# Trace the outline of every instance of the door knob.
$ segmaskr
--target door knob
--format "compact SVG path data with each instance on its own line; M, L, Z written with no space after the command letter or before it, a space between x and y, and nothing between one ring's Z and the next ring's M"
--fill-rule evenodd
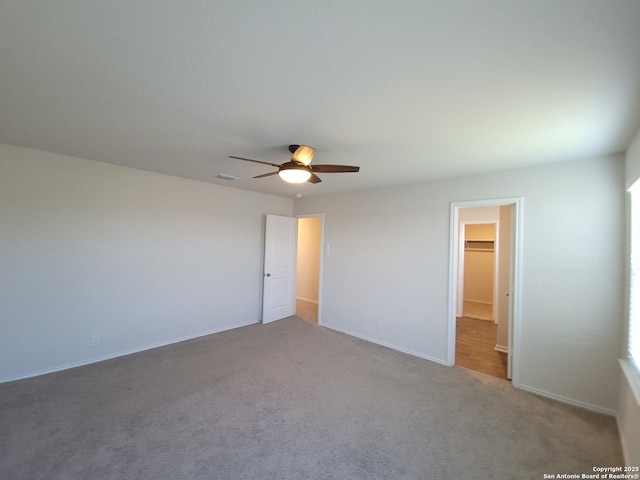
M270 277L272 275L270 273L266 273L265 275L266 277Z

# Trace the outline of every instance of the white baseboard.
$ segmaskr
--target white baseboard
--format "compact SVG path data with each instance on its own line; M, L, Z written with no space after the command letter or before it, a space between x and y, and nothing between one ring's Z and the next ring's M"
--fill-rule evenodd
M315 300L299 296L296 296L296 300L299 300L311 303L318 304L318 300Z
M548 398L559 401L563 403L579 407L599 413L605 414L611 416L615 416L616 414L615 410L613 410L572 399L551 393L532 387L520 384L519 388L528 392Z
M494 349L495 350L499 352L506 353L507 353L508 355L509 351L508 347L505 347L500 345L496 345Z
M0 378L0 383L10 382L34 377L92 364L115 358L132 354L189 340L229 330L259 323L259 321L238 324L227 327L216 329L182 337L135 348L97 357L91 359L58 366L52 368L32 372L14 377Z
M448 366L445 360L440 359L416 352L391 344L359 334L353 332L334 325L323 323L322 326L341 333L351 336L379 345L417 357L443 365Z
M474 299L464 298L463 301L465 302L469 302L482 304L489 305L493 305L493 302L491 301L478 300Z

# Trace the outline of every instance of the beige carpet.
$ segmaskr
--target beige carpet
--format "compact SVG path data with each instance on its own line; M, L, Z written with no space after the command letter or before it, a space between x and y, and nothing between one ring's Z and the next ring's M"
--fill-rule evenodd
M0 478L15 480L129 479L133 480L234 479L542 479L544 473L591 473L593 466L622 465L621 451L614 419L514 390L508 382L463 369L449 368L349 337L293 317L267 325L259 324L59 373L0 385Z

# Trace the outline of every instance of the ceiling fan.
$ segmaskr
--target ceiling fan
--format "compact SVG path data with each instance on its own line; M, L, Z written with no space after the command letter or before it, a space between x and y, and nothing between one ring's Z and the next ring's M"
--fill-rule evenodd
M252 178L262 178L278 174L284 180L290 183L300 183L307 182L315 184L322 181L315 173L334 173L359 172L360 166L334 165L329 164L321 165L311 165L315 151L314 148L304 145L289 145L288 149L292 155L291 160L280 165L273 163L235 156L229 156L229 158L235 159L268 165L278 168L277 171L255 176Z

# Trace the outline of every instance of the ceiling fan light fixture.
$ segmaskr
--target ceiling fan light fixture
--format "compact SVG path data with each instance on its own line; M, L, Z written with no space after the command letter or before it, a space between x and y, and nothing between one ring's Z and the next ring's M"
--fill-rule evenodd
M278 170L251 177L256 179L279 175L282 180L289 183L298 184L306 182L313 184L317 184L323 181L316 173L337 173L358 172L361 167L348 165L338 165L330 164L309 166L312 160L315 152L314 148L303 145L291 144L288 151L292 154L291 160L282 164L278 164L249 158L234 156L228 156L230 158L276 167Z
M281 168L278 173L281 178L285 181L289 183L302 183L307 181L311 176L311 171L305 168Z
M296 162L301 163L306 166L310 164L313 159L315 152L315 148L304 145L300 145L295 151L292 156L292 161Z

